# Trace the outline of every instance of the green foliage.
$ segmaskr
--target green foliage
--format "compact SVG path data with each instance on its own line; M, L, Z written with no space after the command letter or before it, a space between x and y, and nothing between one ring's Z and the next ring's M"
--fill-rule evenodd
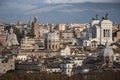
M16 35L18 39L20 39L24 37L24 33L23 32L19 32L21 31L16 27L13 27L13 31ZM6 26L5 29L6 30L10 31L11 26Z
M30 32L26 34L28 35L27 36L31 38L34 38L35 36L35 34Z
M24 37L24 33L23 32L19 32L21 31L17 28L15 26L13 29L15 34L16 34L18 39L20 39Z

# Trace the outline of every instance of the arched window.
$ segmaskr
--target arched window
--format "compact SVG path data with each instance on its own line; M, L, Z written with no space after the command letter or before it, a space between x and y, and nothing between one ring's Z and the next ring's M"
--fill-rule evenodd
M110 37L110 28L108 31L108 37Z
M51 49L51 45L49 43L49 49Z
M105 37L107 37L107 29L105 29Z
M103 32L103 37L105 37L105 28Z
M54 45L52 45L52 49L54 49Z
M106 37L108 37L108 29L106 29Z
M58 49L57 45L56 44L56 49Z

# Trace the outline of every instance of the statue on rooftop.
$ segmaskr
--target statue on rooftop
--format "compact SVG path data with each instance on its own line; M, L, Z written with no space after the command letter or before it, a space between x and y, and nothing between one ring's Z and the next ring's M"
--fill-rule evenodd
M92 18L92 20L98 20L98 15L97 13L95 18Z
M105 19L108 19L108 14L109 16L108 12L105 16Z
M93 17L92 20L95 20Z
M98 20L98 14L96 14L96 20Z
M104 18L103 16L102 19L103 20L107 20L108 19L108 15L110 14L106 13Z

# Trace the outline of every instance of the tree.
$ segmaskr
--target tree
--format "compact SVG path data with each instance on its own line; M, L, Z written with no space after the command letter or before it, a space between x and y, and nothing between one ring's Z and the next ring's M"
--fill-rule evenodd
M28 32L27 35L28 37L33 38L35 37L35 34L30 32Z
M20 39L24 37L24 33L23 32L19 32L21 31L16 27L13 28L15 34L16 34L18 39Z

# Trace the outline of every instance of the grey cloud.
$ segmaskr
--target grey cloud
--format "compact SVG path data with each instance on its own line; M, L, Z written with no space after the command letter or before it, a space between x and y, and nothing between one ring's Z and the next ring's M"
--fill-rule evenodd
M119 2L120 4L120 0L44 0L45 3L79 3L90 2L94 2L92 3L96 2L107 3L118 3Z
M0 2L0 10L6 10L17 11L15 10L20 11L25 11L33 9L37 7L38 6L32 3L34 1L32 0L28 0L24 1L20 0L3 0L1 1ZM26 2L26 1L31 1L27 3ZM38 0L33 0L36 1Z
M3 6L5 2L5 0L0 0L0 6Z
M43 2L45 0L0 0L0 3L11 2L15 2L27 4L33 4Z
M93 11L98 12L108 12L116 10L112 8L108 9L93 9Z
M0 7L0 9L8 10L6 9L13 10L17 10L24 11L36 8L37 6L36 5L28 4L22 4L14 2L6 2L5 5Z
M83 12L89 10L87 9L78 8L75 8L71 9L64 9L58 10L59 12L66 13L70 13Z
M72 5L57 5L55 6L48 6L36 9L29 11L31 12L26 12L25 15L36 14L37 14L40 13L38 14L48 12L56 10L67 7L70 7Z

